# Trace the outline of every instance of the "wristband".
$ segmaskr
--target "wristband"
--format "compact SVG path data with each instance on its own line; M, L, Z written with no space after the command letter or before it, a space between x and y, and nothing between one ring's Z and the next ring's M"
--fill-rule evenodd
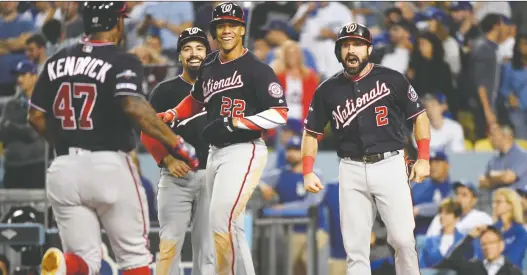
M416 142L417 144L417 149L418 159L420 159L429 160L430 156L430 139L421 139Z
M303 156L302 158L303 170L303 174L304 176L313 172L314 161L315 161L313 156Z

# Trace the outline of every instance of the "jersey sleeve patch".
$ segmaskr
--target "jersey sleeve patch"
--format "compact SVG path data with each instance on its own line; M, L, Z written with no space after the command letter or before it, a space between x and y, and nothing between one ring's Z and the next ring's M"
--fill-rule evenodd
M418 98L418 95L412 85L409 85L408 91L407 93L409 100L413 102L417 102Z
M273 97L278 99L282 97L283 97L283 90L280 84L276 82L273 82L269 84L268 89L269 94Z

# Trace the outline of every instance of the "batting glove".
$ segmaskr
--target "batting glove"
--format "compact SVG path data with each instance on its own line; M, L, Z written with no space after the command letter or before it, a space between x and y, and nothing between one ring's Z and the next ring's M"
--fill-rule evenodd
M195 148L190 144L184 141L182 137L178 136L178 141L177 145L172 148L172 152L177 155L183 158L187 163L191 169L196 169L199 165L199 161L196 155Z
M171 123L175 121L176 119L176 112L172 109L170 109L165 112L159 113L156 115L159 117L166 123Z

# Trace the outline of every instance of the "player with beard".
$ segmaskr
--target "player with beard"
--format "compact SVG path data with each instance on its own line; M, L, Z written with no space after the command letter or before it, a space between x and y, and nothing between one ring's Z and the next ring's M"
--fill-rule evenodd
M262 176L262 182L260 186L264 200L271 200L277 199L277 204L272 208L285 210L290 209L306 209L311 206L318 205L324 197L324 191L314 194L305 192L303 181L301 149L301 137L297 136L293 136L285 145L287 166L269 171ZM305 225L295 225L293 228L293 233L290 239L291 243L290 246L292 250L289 257L290 263L293 267L293 274L298 275L307 274L307 229ZM317 246L320 250L327 243L328 239L326 218L324 211L319 211L318 214ZM323 263L319 263L318 267L323 267ZM317 175L322 175L317 171Z
M340 28L335 46L335 53L345 70L336 74L320 85L315 92L306 121L302 144L304 184L307 191L316 193L324 188L319 179L313 172L313 166L318 148L317 137L322 134L328 121L337 139L337 154L341 159L339 169L339 203L343 241L347 256L347 275L357 274L370 275L370 237L375 215L374 209L377 208L388 230L388 242L395 250L395 266L398 275L415 275L420 274L413 232L415 226L409 180L420 182L430 174L429 157L430 133L429 121L415 91L404 76L396 71L368 62L373 49L370 32L364 25L351 23ZM404 126L406 120L413 120L415 137L418 149L418 157L408 177L404 154L405 136Z
M216 252L217 262L216 275L255 275L250 249L244 232L245 212L246 205L258 183L262 172L266 165L268 150L261 136L264 131L284 125L287 120L287 108L282 87L272 69L243 46L243 38L246 33L243 9L235 3L227 2L214 7L210 30L220 51L209 55L203 62L197 79L191 94L187 97L175 108L159 114L167 123L176 119L185 119L199 112L205 106L207 113L208 125L204 128L203 136L211 145L207 167L207 184L213 187L210 212L211 224Z
M172 124L173 130L194 146L200 163L197 171L193 171L179 158L170 154L161 143L142 132L141 138L145 146L162 169L158 187L158 214L160 225L160 252L156 268L157 275L179 274L179 263L187 229L191 223L191 236L193 256L193 263L192 274L214 274L214 252L209 217L210 191L206 185L206 168L209 146L201 137L201 131L207 124L205 110L183 121L177 121ZM179 104L190 92L195 81L201 64L210 50L206 33L196 27L185 29L179 36L177 50L183 70L182 74L173 79L159 83L152 91L150 102L157 112L161 112Z

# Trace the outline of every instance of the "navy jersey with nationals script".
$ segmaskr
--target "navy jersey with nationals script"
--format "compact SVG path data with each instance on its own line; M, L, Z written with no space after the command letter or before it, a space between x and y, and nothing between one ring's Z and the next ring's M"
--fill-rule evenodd
M135 140L133 130L133 124L123 112L120 102L120 96L132 96L145 97L142 90L143 74L143 67L140 61L134 56L120 50L112 43L100 43L81 41L80 43L61 50L48 59L38 80L31 98L31 103L33 107L46 113L48 126L53 133L57 155L67 154L69 147L76 147L96 151L105 150L116 151L120 150L127 152L135 148Z
M415 117L424 111L423 105L419 102L417 94L406 78L398 72L379 65L373 65L368 73L361 78L352 80L346 77L343 72L338 73L321 84L316 90L310 106L305 125L306 130L314 133L321 134L329 120L338 141L337 153L339 157L360 157L364 155L377 154L402 149L405 143L405 121Z
M201 133L203 129L207 124L206 112L204 111L182 121L176 121L171 128L187 142L194 146L199 160L199 165L198 169L206 169L209 147L208 143L203 140ZM158 112L163 112L178 105L189 93L192 89L193 85L187 82L179 76L175 78L161 82L151 91L150 102L153 108ZM176 158L181 159L180 157L175 156Z
M283 90L273 70L247 50L241 57L224 63L220 61L219 52L212 53L203 61L198 78L191 93L196 100L206 106L208 122L211 122L222 117L246 117L254 115L274 107L286 107ZM227 137L217 137L219 143L227 142L233 143L250 141L260 137L262 132L236 129Z

